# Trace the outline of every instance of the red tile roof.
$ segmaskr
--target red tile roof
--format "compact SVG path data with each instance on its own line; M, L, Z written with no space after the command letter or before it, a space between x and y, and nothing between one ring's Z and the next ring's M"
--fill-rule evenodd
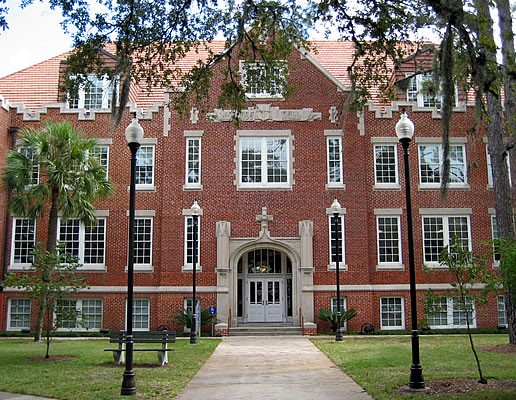
M0 95L12 104L22 104L28 109L33 110L38 109L45 105L59 103L59 83L60 63L66 59L68 52L67 52L0 79ZM310 52L312 59L326 70L339 82L344 86L350 86L350 82L346 71L352 60L353 46L351 42L335 41L312 41L316 49ZM147 109L156 104L164 101L164 88L155 87L150 91L143 85L132 85L129 101L136 104L140 108ZM208 52L204 49L200 49L196 52L191 52L175 65L183 70L187 70L200 59L205 60L208 56ZM211 44L212 51L224 51L224 41L216 41Z

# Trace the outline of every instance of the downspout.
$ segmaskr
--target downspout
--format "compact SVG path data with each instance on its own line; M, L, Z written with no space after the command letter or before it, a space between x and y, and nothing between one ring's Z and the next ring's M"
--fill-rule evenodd
M1 274L0 281L3 281L6 277L9 264L9 258L7 250L9 246L9 234L10 230L11 214L8 207L6 207L5 220L4 227L3 254L3 261ZM9 147L11 150L16 148L17 132L18 134L19 128L17 127L11 127L7 129L10 139ZM8 189L7 194L7 205L10 201L12 196L12 190ZM4 289L2 285L0 285L0 293Z

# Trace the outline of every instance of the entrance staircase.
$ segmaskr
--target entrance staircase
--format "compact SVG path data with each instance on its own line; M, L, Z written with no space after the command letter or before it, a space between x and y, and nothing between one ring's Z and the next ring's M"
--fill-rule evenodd
M239 326L233 327L230 328L229 336L283 336L296 335L300 336L303 335L303 331L301 327L295 326L289 323L277 323L273 324L267 323L268 324L252 323L247 323L245 324L239 324Z

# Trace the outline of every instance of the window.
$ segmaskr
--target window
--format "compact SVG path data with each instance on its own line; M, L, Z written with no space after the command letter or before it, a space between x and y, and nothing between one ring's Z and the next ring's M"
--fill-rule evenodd
M71 299L67 300L61 300L58 305L56 312L56 316L60 319L58 322L58 330L99 330L102 326L103 302L99 299Z
M10 298L9 301L8 328L8 330L13 330L30 329L31 313L31 300L23 298Z
M192 186L199 187L201 184L201 138L199 137L196 138L192 137L186 139L186 179L185 186Z
M384 297L380 299L381 305L381 330L387 330L404 329L405 326L404 321L404 316L403 297Z
M400 225L400 216L377 216L377 237L378 263L379 267L400 266L401 262L401 248Z
M286 62L266 63L262 61L246 62L241 60L240 66L242 77L242 81L247 97L256 99L263 98L280 98L284 97L286 86L286 82L287 66Z
M439 265L440 252L445 246L449 246L454 239L460 240L464 249L471 250L471 245L469 223L469 216L423 216L423 238L424 262L435 267Z
M442 95L439 87L434 80L432 73L424 73L411 77L410 80L407 90L407 101L416 102L419 107L431 107L440 108L442 101ZM457 91L455 89L455 103L458 103Z
M197 242L196 255L195 259L196 263L196 271L200 271L200 219L201 218L197 217L197 228L195 233L194 229L193 216L185 216L185 236L184 234L185 241L184 246L185 250L184 259L184 270L193 270L194 242L194 233L198 241Z
M106 180L108 176L109 154L109 146L107 145L97 145L93 150L91 155L98 160L99 163L104 167L106 178Z
M31 148L25 147L21 147L19 150L26 158L32 161L32 165L31 184L36 186L39 182L39 171L40 173L39 163L35 162L33 152Z
M336 269L336 263L338 259L339 265L339 269L343 269L347 268L345 264L345 240L344 242L345 235L344 216L337 217L337 232L335 232L335 219L333 215L329 215L329 220L330 246L330 260L329 269ZM338 254L337 251L337 244L338 246Z
M84 267L89 269L104 268L105 262L106 218L97 218L95 225L85 225L77 219L60 219L59 224L59 241L65 244L66 251L76 257Z
M419 154L420 184L430 187L437 187L441 184L441 179L443 160L442 146L439 144L421 144L419 147ZM466 158L465 155L465 146L461 144L459 145L450 144L449 150L450 170L449 181L450 187L464 186L467 185Z
M26 267L31 265L33 261L33 253L35 245L35 220L22 218L13 218L13 224L11 264L12 267Z
M467 328L466 315L468 319L471 327L476 327L475 308L474 304L471 298L466 298L465 305L462 304L459 297L441 297L434 300L434 302L428 306L428 323L431 329L456 328Z
M70 93L68 97L68 104L69 108L74 109L83 108L88 110L97 109L110 108L111 106L112 96L114 88L117 90L118 79L112 81L106 76L100 78L96 76L92 75L86 78L85 83L81 83L74 93Z
M328 185L343 185L343 176L342 137L327 137L327 161Z
M399 186L398 175L397 156L396 145L392 144L376 144L374 147L375 165L374 163L375 171L375 185L380 186Z
M136 217L134 227L134 266L135 270L148 270L152 265L152 241L153 219L151 218Z
M136 178L135 182L138 189L144 189L148 187L153 187L154 183L154 154L155 146L142 145L139 149L137 153L136 170Z
M289 188L291 180L290 176L291 172L290 137L281 136L267 136L261 137L241 136L239 139L239 187L244 188Z
M505 301L505 296L500 294L497 298L498 321L498 326L501 327L506 327L508 326L507 313Z
M497 241L499 238L499 231L498 231L496 215L492 215L491 218L492 229L493 251L493 258L496 265L499 265L501 255L499 251L499 247L497 243Z
M133 330L144 331L149 330L150 322L149 299L133 299Z
M492 168L491 157L488 151L486 146L487 163L488 181L488 185L489 187L493 187L493 173ZM508 168L509 182L512 187L512 180L510 172L510 158L506 156L507 170Z

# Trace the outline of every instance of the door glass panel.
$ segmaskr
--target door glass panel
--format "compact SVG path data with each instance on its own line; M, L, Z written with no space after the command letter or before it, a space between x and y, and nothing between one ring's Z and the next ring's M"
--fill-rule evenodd
M274 292L275 304L280 304L280 283L279 281L275 281L274 284Z
M263 300L262 287L262 282L260 281L258 282L256 282L256 304L261 304Z
M255 301L256 293L255 282L250 282L250 304L256 304L256 299Z

